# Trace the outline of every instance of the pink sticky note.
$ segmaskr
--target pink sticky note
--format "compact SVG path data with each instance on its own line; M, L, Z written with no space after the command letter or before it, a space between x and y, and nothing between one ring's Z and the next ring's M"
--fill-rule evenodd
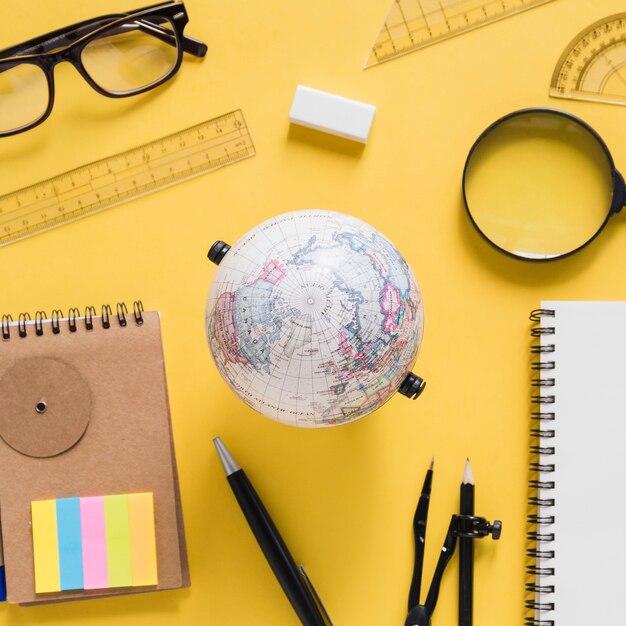
M82 542L84 589L100 589L108 587L107 557L104 508L104 497L98 496L96 497L84 497L80 499L81 526Z

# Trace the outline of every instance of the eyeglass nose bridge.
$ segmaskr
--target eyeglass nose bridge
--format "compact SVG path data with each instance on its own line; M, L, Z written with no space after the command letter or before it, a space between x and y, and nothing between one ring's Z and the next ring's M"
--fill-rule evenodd
M48 72L52 72L55 66L63 62L68 62L75 66L78 69L79 60L74 50L70 47L65 47L55 51L48 52L41 56L40 61Z
M63 62L69 62L77 70L80 75L83 75L80 65L80 59L79 54L76 54L76 50L69 47L66 47L58 50L45 53L40 57L39 62L46 76L48 87L48 105L43 115L34 125L39 125L49 117L54 106L55 98L55 87L54 68L59 64Z
M55 83L54 70L56 66L64 62L69 62L84 80L96 91L101 92L101 90L91 81L82 67L80 56L80 50L72 47L67 47L57 50L48 52L40 57L40 63L43 68L47 78L49 89L49 105L44 119L48 117L53 106L55 98Z

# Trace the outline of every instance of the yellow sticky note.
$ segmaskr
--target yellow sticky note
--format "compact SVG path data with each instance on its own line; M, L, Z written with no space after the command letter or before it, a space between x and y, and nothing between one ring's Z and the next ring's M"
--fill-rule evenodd
M132 575L130 545L130 538L128 504L128 495L112 495L104 497L106 547L108 568L108 587L132 587Z
M56 500L45 500L43 501L35 501L31 503L35 583L36 593L56 592L60 591L60 573L58 549L58 542L56 512Z
M131 557L132 567L132 586L141 586L154 585L158 584L157 571L156 540L155 531L153 497L152 493L128 494L128 506L130 529Z

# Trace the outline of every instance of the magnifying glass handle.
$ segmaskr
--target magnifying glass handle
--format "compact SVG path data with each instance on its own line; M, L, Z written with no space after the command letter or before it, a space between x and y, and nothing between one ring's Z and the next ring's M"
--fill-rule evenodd
M613 199L610 211L611 215L617 213L626 205L626 185L623 177L616 169L614 172L614 180Z

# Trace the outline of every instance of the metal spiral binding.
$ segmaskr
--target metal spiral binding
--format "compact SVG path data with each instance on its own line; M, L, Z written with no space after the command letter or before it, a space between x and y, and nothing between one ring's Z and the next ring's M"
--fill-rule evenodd
M96 309L92 306L87 306L85 309L85 324L86 330L93 330L93 318L96 314Z
M552 390L556 383L555 375L556 363L550 355L555 352L555 344L546 342L556 333L555 326L539 326L543 319L555 316L555 311L548 309L536 309L530 313L530 320L536 324L531 330L531 336L536 339L543 339L544 343L533 345L530 353L537 356L531 365L531 370L537 375L531 379L532 390L531 401L533 405L540 405L531 414L532 420L538 424L530 430L532 442L529 450L534 458L530 465L530 471L539 475L529 480L529 505L540 510L528 515L527 520L530 529L527 533L527 539L533 544L525 553L535 562L527 567L527 574L535 580L526 584L526 591L533 594L535 598L526 600L526 609L533 614L525 619L526 626L555 626L554 620L542 615L546 612L554 611L555 605L549 598L556 590L550 579L556 573L550 562L555 558L555 551L548 546L555 540L555 534L548 528L554 524L555 518L549 510L555 506L555 499L550 495L556 486L551 476L555 470L555 465L546 458L555 455L555 447L549 443L555 436L555 411L545 411L545 405L555 404L555 396Z
M133 313L135 320L136 325L143 325L143 318L142 314L144 309L143 310L143 305L141 301L135 301L133 305Z
M126 316L128 314L128 310L124 302L119 302L121 303L117 303L117 316L118 322L121 327L125 327L127 325Z
M73 307L69 309L68 316L68 327L70 332L76 332L77 328L76 322L76 318L80 316L80 312L78 308Z
M35 315L35 331L37 336L43 335L43 321L47 319L47 316L44 310L38 310Z
M112 314L112 310L109 304L104 304L102 307L102 322L103 328L108 329L110 328L110 317Z
M26 322L31 320L31 317L29 313L20 313L18 320L18 333L21 338L27 337Z
M66 320L61 309L53 309L50 319L43 310L36 311L33 323L30 313L25 312L19 314L17 325L17 333L20 338L26 338L33 329L35 336L39 337L45 334L44 322L50 322L51 329L53 334L59 334L63 331L61 321L67 321L67 330L72 333L77 332L80 327L81 320L83 321L85 330L90 331L94 330L94 319L96 315L96 309L90 305L85 307L84 314L81 319L80 309L73 307L69 309ZM111 325L111 320L116 318L120 327L127 326L128 309L124 301L116 304L116 316L113 316L111 305L106 304L102 306L101 324L104 329L109 329ZM0 326L3 341L11 340L11 329L15 330L14 318L9 314L4 314L1 319ZM133 302L133 315L132 319L137 327L144 323L143 315L144 308L141 300Z
M54 309L52 312L52 328L53 334L60 334L60 320L63 316L63 312L59 309Z
M2 317L2 336L3 340L8 340L10 337L10 324L14 321L11 315L4 314Z

